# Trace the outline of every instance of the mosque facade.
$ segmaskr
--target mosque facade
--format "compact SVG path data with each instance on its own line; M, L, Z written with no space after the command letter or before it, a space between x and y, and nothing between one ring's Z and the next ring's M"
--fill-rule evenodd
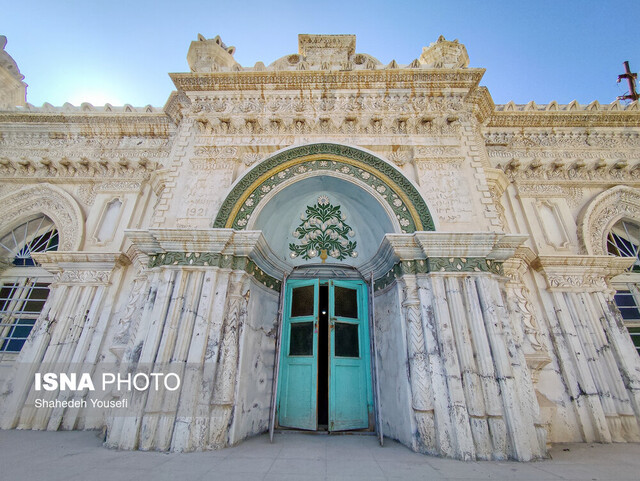
M0 64L0 423L1 429L102 430L106 446L122 449L193 451L227 447L274 428L337 432L362 431L397 440L416 452L462 459L511 459L526 461L545 457L551 442L640 442L640 360L632 339L640 332L640 109L638 103L496 105L481 82L485 69L471 68L464 44L439 37L406 66L357 52L353 35L299 35L297 52L267 64L242 67L219 37L193 41L186 56L191 72L170 74L176 88L163 107L27 104L25 83L14 60L3 49Z

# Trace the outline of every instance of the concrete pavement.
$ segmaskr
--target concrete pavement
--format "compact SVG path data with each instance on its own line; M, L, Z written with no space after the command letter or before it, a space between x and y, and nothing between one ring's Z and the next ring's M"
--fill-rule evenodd
M0 480L86 481L171 480L189 481L194 480L364 480L368 481L389 480L586 480L640 480L640 444L575 444L555 445L551 452L551 459L529 463L485 461L463 462L416 454L397 442L385 438L385 446L380 448L376 436L350 435L333 436L296 433L277 433L273 445L265 435L249 439L238 446L217 451L194 453L170 453L117 451L104 448L95 432L41 432L12 430L0 432Z

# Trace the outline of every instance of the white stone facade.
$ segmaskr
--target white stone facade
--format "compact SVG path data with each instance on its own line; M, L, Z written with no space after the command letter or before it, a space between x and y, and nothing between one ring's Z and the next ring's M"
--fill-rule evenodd
M640 275L627 270L633 259L611 255L606 242L617 222L640 223L640 111L639 104L495 105L481 81L484 69L470 68L465 46L440 38L408 65L382 64L374 56L356 53L355 35L300 35L298 53L285 56L268 66L241 67L219 37L192 42L187 58L192 72L171 74L176 87L164 107L33 106L15 98L15 77L0 63L0 240L39 215L51 220L59 235L57 250L34 252L35 266L16 266L10 248L0 264L3 287L30 278L49 285L49 296L23 348L0 351L0 427L7 429L105 429L106 445L126 449L193 451L229 446L268 429L273 402L281 283L298 267L321 261L289 255L304 208L323 195L341 206L358 245L357 255L338 261L338 250L323 253L327 265L355 267L365 280L373 279L373 380L376 387L376 429L417 451L462 459L513 459L526 461L546 456L548 442L640 442L640 360L612 296L617 288L640 295ZM90 399L96 392L34 391L34 374L48 370L90 372L176 372L182 380L179 390L159 392L100 392L102 401L126 400L127 409L37 408L36 400Z

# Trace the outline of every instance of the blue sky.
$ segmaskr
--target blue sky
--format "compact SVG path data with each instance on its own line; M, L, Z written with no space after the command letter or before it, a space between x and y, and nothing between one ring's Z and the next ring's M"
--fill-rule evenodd
M607 104L626 92L627 86L615 82L623 70L622 62L629 59L633 72L640 70L640 31L636 5L634 1L548 0L351 1L239 0L128 1L0 0L0 33L8 37L7 51L16 60L28 86L28 101L36 106L46 102L59 106L68 101L78 106L82 102L163 106L174 87L167 73L188 71L186 56L190 42L200 33L209 39L219 35L225 43L236 47L235 59L247 68L262 60L267 65L281 56L297 52L297 33L356 34L358 52L371 54L385 64L394 59L401 64L409 63L442 34L448 39L457 39L466 45L473 67L487 68L482 84L488 87L496 103L535 101L540 104L552 101L590 103L593 99Z

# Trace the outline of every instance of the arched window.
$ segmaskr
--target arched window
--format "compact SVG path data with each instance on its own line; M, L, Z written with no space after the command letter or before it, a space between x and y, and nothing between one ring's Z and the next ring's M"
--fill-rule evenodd
M24 344L46 302L49 292L49 285L51 281L51 275L39 266L32 257L31 253L54 251L58 249L58 233L53 223L48 217L41 215L26 222L0 238L0 261L7 266L0 278L0 355L19 352Z
M624 220L619 220L612 228L607 237L607 249L609 254L624 257L633 257L637 259L628 270L634 272L640 272L640 260L638 257L640 249L640 226L632 222Z
M632 257L636 260L628 269L627 273L613 280L613 284L616 289L615 302L623 318L638 352L640 353L640 260L639 256L640 250L640 225L624 219L617 222L610 231L607 237L607 250L609 254L622 257Z

